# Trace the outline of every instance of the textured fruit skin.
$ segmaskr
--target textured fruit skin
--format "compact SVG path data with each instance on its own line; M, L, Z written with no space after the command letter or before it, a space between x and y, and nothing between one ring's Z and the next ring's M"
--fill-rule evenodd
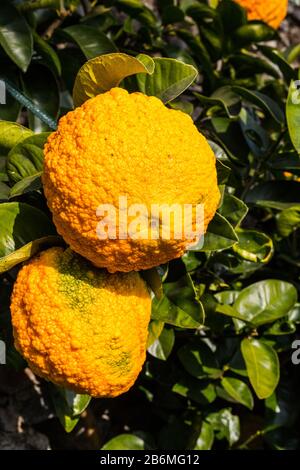
M161 237L157 240L118 239L99 240L96 231L100 218L95 215L98 204L112 204L118 208L119 196L127 196L128 206L135 203L143 203L149 208L151 204L190 204L205 203L205 229L215 213L221 196L218 189L214 154L204 136L200 134L189 116L180 111L169 109L157 98L138 93L129 94L125 89L115 88L86 101L83 105L61 118L57 131L51 134L44 148L45 160L43 179L45 193L57 229L71 248L98 266L107 268L110 272L148 269L180 256L184 253L188 241L174 238L166 241Z
M274 28L277 29L286 16L287 14L288 0L234 0L247 10L249 20L261 20L268 24Z
M125 392L133 385L144 363L151 308L150 296L146 286L138 273L120 274L110 275L107 271L95 268L88 262L70 250L55 247L48 249L33 259L20 270L13 291L11 306L12 321L16 348L25 358L34 372L58 385L96 397L113 397Z

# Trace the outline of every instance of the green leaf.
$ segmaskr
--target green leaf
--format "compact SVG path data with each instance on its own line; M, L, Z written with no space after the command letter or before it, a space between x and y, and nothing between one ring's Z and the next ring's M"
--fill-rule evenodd
M296 73L295 71L285 59L281 52L276 49L273 48L265 45L262 45L257 48L261 51L261 52L275 64L277 65L281 72L285 80L289 85L291 81L292 80L296 78Z
M43 152L43 148L47 139L50 134L45 132L28 137L21 142L14 146L8 155L7 162L7 169L10 181L15 183L20 182L25 178L39 175L43 169L43 163L44 159Z
M229 34L232 35L236 29L243 25L247 23L247 17L246 10L236 3L231 0L223 0L218 3L217 10L219 13L222 20L224 31Z
M232 226L221 214L217 212L211 222L209 223L206 234L204 236L204 245L198 250L193 247L191 251L209 251L224 250L230 248L239 240Z
M133 434L120 434L107 442L100 450L144 450L149 448L143 439Z
M0 121L0 154L5 155L16 145L28 137L33 135L32 131L16 123L5 121Z
M221 385L230 396L237 402L242 404L251 410L252 410L254 406L254 402L252 394L249 388L245 383L238 379L230 377L223 377L221 381Z
M81 395L69 390L51 385L50 388L51 397L57 415L60 421L66 432L71 432L74 428L78 422L80 418L80 414L86 409L91 399L88 395Z
M31 99L34 104L37 108L55 121L58 115L60 103L59 90L57 80L47 67L39 64L35 64L30 66L23 78L23 85L26 96ZM50 130L49 126L40 119L31 111L29 113L29 127L36 132L41 132Z
M256 326L263 325L274 321L287 315L289 311L293 308L297 300L297 292L295 287L290 283L274 279L275 280L270 279L254 283L242 290L232 307L239 313L239 318Z
M48 235L56 235L56 231L50 219L40 210L24 203L11 202L0 204L0 256L1 258L6 256L30 242Z
M41 180L42 172L39 172L31 176L28 176L19 181L10 189L9 196L10 199L19 196L28 192L30 192L38 190L42 188L42 184Z
M240 429L239 420L238 416L232 415L231 409L226 408L214 413L212 413L207 416L206 421L212 426L213 430L217 432L216 438L220 439L225 438L228 440L230 447L236 442L237 442L240 436Z
M80 24L75 25L62 29L63 33L65 34L73 41L78 45L87 59L92 59L102 55L112 53L117 51L117 48L113 42L104 33L93 27Z
M215 387L213 383L206 380L200 381L187 374L181 377L172 387L172 392L173 392L183 397L188 398L202 405L206 405L214 402L216 398L216 392Z
M175 99L189 87L193 83L199 73L193 66L174 59L166 58L154 58L155 67L153 75L139 74L137 78L139 89L144 94L157 97L166 103Z
M276 218L277 227L279 234L283 237L288 237L289 235L300 227L300 205L295 205L286 209L285 209L278 214Z
M0 201L7 200L9 199L10 189L10 187L1 181L0 182Z
M12 61L16 63L24 73L26 71L31 60L33 49L33 41L31 31L23 16L21 16L16 8L7 0L2 0L0 6L0 44Z
M277 354L272 347L259 340L251 338L252 339L246 338L242 340L241 347L242 354L245 361L250 382L256 393L259 399L263 399L268 398L274 391L278 384L280 375L279 360Z
M282 207L281 203L294 203L291 205L295 205L295 203L300 203L300 198L299 183L295 181L274 180L261 183L252 188L247 194L244 201L248 204L254 204L263 206L268 207L277 207L279 204L279 210L286 207Z
M137 58L121 53L114 53L97 57L88 61L82 66L77 75L73 91L74 106L79 106L88 99L120 85L121 81L125 78L132 75L143 73L153 74L154 66L154 62L149 56L141 55Z
M21 104L11 95L5 87L4 91L5 95L5 104L1 100L0 111L0 120L7 121L17 121L20 113L21 108ZM18 87L20 78L19 73L16 72L14 64L6 64L5 67L5 77L11 81L14 85ZM0 86L3 87L3 83ZM2 78L0 74L0 79Z
M286 115L288 126L290 136L293 144L298 153L300 153L300 135L299 131L300 121L300 91L298 87L298 82L293 80L292 79L289 89L288 97L286 105Z
M219 209L218 213L225 217L228 222L235 228L240 225L243 220L248 212L248 208L244 202L233 195L229 194L225 192L223 197L222 204Z
M263 110L267 113L277 122L282 125L285 120L284 114L278 103L276 102L267 95L257 91L249 90L245 88L238 86L233 86L232 89L234 92L238 94L246 100L254 104Z
M53 48L38 34L33 30L32 32L34 40L34 45L37 52L42 58L44 62L49 68L53 73L59 76L61 75L61 65L60 60L57 54Z
M159 300L155 297L152 301L152 319L159 320L172 325L183 328L198 328L204 323L204 312L202 304L197 298L193 282L189 274L187 273L186 268L182 260L179 259L172 261L172 272L171 279L167 276L166 282L163 285L164 295Z
M150 269L141 271L141 275L142 277L158 299L162 297L163 295L163 290L162 281L157 269L158 268L152 268Z
M214 433L211 425L203 420L201 427L201 431L196 441L195 445L194 450L211 450L214 440Z
M161 333L158 339L156 339L152 345L148 347L148 352L155 358L163 360L167 360L172 351L175 341L175 337L174 330L169 328L170 329L164 328Z
M162 322L158 320L151 320L148 327L148 333L147 348L148 348L157 340L164 328L164 322Z
M240 241L232 247L233 251L237 254L243 259L256 263L268 263L270 260L274 252L273 242L271 238L262 232L260 232L253 230L247 230L238 228L236 232Z
M228 86L225 86L218 89L209 97L196 92L194 94L198 99L203 106L208 107L217 106L223 109L226 113L229 118L233 118L239 115L241 107L241 99L238 94L237 94L232 91L232 87Z
M233 39L238 46L241 47L248 45L252 43L257 43L271 40L275 37L276 33L273 28L264 23L258 21L243 25L236 30L233 35Z
M33 241L28 243L20 248L5 256L0 258L0 274L9 270L15 266L30 259L32 257L37 253L47 248L54 246L61 245L63 240L58 236L53 235L49 235L41 238L36 239Z
M214 354L210 348L203 342L192 344L188 344L182 347L178 351L178 356L180 360L186 371L194 377L200 379L209 377L212 378L218 378L222 373L219 367Z

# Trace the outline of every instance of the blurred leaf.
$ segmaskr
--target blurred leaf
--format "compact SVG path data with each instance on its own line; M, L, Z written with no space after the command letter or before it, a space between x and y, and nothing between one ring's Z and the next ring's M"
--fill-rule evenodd
M237 402L242 404L248 408L252 410L254 406L254 402L252 394L249 388L245 383L238 379L230 377L223 377L221 381L221 385L230 396Z
M33 241L28 243L20 248L5 256L0 259L0 273L6 272L15 266L30 259L32 257L37 253L49 247L61 245L62 239L58 236L53 235L49 235L41 238L36 239Z
M204 421L203 420L201 427L201 431L196 441L196 446L195 444L194 450L211 450L214 440L214 433L212 428L210 424Z
M257 43L272 40L276 34L275 30L266 24L261 22L257 21L240 26L237 30L235 30L233 35L233 39L239 47L243 47L252 43Z
M107 442L101 449L102 450L144 450L149 448L143 439L133 434L120 434Z
M20 182L25 178L30 177L35 177L40 174L43 169L43 160L44 162L43 149L44 145L49 135L51 134L45 132L39 134L30 136L23 140L12 148L8 155L7 162L7 169L10 180L15 183Z
M7 200L9 199L10 189L10 187L1 181L0 182L0 201Z
M172 351L175 341L175 337L174 330L170 328L164 328L161 333L159 337L154 341L151 346L148 347L148 352L155 358L163 360L167 360Z
M240 431L239 418L231 413L231 409L226 408L214 413L212 413L207 416L206 421L212 426L213 430L217 433L216 437L219 439L226 438L230 446L230 447L236 442L237 442L240 436Z
M17 121L20 113L21 108L21 104L9 93L5 86L4 93L4 100L1 96L0 103L0 121ZM19 73L17 73L14 66L10 67L8 63L5 66L5 77L9 79L15 86L19 87ZM4 87L3 86L3 83L0 83L0 87ZM0 73L0 80L2 78ZM0 88L0 94L1 92L2 88ZM4 69L4 63L3 66Z
M192 65L186 64L175 59L165 58L154 58L155 68L152 75L143 74L139 74L137 78L139 89L144 94L157 97L166 103L175 99L189 87L193 83L199 73Z
M271 238L262 232L260 232L253 230L247 230L238 228L236 232L240 241L232 247L233 251L237 254L242 258L249 261L256 263L265 263L269 262L274 252L273 242Z
M279 366L279 362L277 354L272 347L269 346L259 340L251 338L252 339L246 338L242 340L241 347L242 352L246 365L250 381L259 399L263 399L268 398L274 391L278 384L280 372Z
M275 64L276 64L282 73L287 83L288 83L289 85L291 80L296 78L295 73L295 71L285 59L281 53L281 52L274 48L264 45L260 45L259 48L260 51Z
M83 53L88 60L95 58L104 54L108 54L116 52L117 48L113 42L104 33L93 27L81 24L73 25L63 29L63 33L67 35L71 40L78 44Z
M16 123L5 121L0 121L0 154L5 155L16 145L28 137L33 135L32 131Z
M272 322L287 315L289 311L293 308L297 300L297 292L294 286L290 283L274 279L269 279L252 284L241 291L234 304L233 307L239 314L239 318L256 326L258 326Z
M4 257L10 254L32 241L50 235L56 235L55 228L50 220L42 211L24 203L11 202L0 204L0 258Z
M223 27L226 33L231 34L238 28L243 25L247 23L247 17L246 10L239 5L231 0L223 0L217 5L217 10L219 13L223 23Z
M23 16L21 16L15 6L8 0L1 0L0 9L0 44L11 59L14 62L19 66L24 73L26 71L31 60L33 49L33 41L31 31Z
M141 275L142 277L158 299L162 297L163 293L163 290L162 281L157 269L158 268L152 268L150 269L141 271Z
M300 227L300 203L299 205L295 205L284 210L279 213L276 218L277 227L279 234L283 237L288 237L289 235Z
M75 106L80 106L83 102L92 97L110 90L111 88L119 86L120 82L126 77L137 74L144 73L152 74L154 69L154 62L149 56L141 55L137 58L122 53L114 53L100 56L90 60L83 65L76 78L73 93L73 97Z
M215 358L214 354L208 346L204 342L200 342L196 344L188 344L181 347L178 351L178 356L182 364L187 371L193 376L199 379L204 378L208 376L212 378L219 378L222 372L219 367Z
M290 136L293 144L298 153L300 153L300 135L298 131L300 123L300 92L299 85L298 81L291 81L286 106L286 115L288 126Z

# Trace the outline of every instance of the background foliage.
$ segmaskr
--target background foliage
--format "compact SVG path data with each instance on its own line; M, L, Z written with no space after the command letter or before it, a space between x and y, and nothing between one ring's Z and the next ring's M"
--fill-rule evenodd
M298 78L299 44L283 45L278 32L259 21L247 22L245 11L231 0L214 1L170 0L147 2L136 0L99 1L59 0L16 1L2 0L0 4L0 79L6 82L7 100L0 107L0 300L0 337L6 341L8 364L19 378L26 364L13 347L9 311L9 297L20 263L45 247L60 243L45 202L40 180L43 163L43 144L59 118L73 107L73 88L78 71L87 60L110 53L121 52L138 58L134 66L127 58L119 70L122 87L158 96L172 107L190 114L215 151L222 202L205 238L204 247L144 275L154 291L152 320L149 328L148 357L143 371L131 392L112 400L91 400L42 382L38 387L47 413L29 423L24 422L25 432L30 426L47 435L53 448L76 447L115 449L196 449L253 448L299 449L300 385L300 366L292 365L293 342L299 337L300 307L298 303L300 252L299 234L300 220L300 144L298 127L300 112L294 80ZM70 435L67 439L58 429L56 415ZM83 99L74 92L75 101Z

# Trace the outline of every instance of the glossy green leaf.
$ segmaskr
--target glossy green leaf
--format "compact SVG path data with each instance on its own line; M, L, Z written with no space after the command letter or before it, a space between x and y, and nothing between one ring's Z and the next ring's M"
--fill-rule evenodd
M276 352L272 347L259 340L251 338L244 338L241 344L242 355L245 361L250 382L258 397L258 398L263 399L268 398L274 391L278 384L280 372L279 365L279 360Z
M212 413L207 416L206 421L212 426L213 430L217 433L216 437L219 439L226 438L230 446L237 442L240 436L240 427L239 420L238 416L232 415L231 409L226 408L214 413Z
M117 48L113 42L104 33L93 27L81 24L73 25L63 29L64 34L65 34L73 41L79 46L85 56L89 60L102 55L116 52Z
M255 204L267 207L274 207L280 204L280 209L284 208L280 203L300 203L300 198L299 183L295 181L273 180L275 181L269 181L258 184L248 191L244 201L248 204Z
M269 279L252 284L241 291L233 306L234 310L238 312L240 319L258 326L272 322L287 315L289 311L293 308L297 300L297 292L294 286L287 282L274 279Z
M203 420L201 427L201 431L196 441L195 445L194 450L211 450L214 440L214 433L211 425Z
M230 377L223 377L221 381L221 385L230 396L237 402L242 404L248 408L253 410L254 402L253 397L251 392L249 388L245 383L238 379Z
M148 447L143 439L133 434L120 434L107 442L100 450L115 450L113 451L120 450L143 450L148 449Z
M88 99L98 94L103 93L120 84L123 79L129 76L142 73L152 74L154 69L154 62L149 56L141 55L137 58L121 53L114 53L100 56L90 60L83 65L79 71L75 81L73 92L74 105L79 106Z
M273 28L264 23L260 22L254 22L243 25L236 30L233 35L233 38L240 47L248 45L252 43L257 43L270 40L274 38L276 33Z
M253 230L247 230L238 228L236 232L240 241L235 245L232 248L234 252L244 259L256 263L268 263L270 260L274 252L274 248L272 239L264 233Z
M12 3L7 0L1 0L0 9L0 44L12 61L18 65L24 73L26 71L31 60L33 49L33 41L31 31L24 17L20 15L18 11Z
M41 111L45 113L55 121L57 119L59 110L60 102L59 90L57 80L47 67L39 64L31 65L23 79L24 91L27 97L31 99L35 106ZM48 125L46 124L32 112L29 112L29 127L37 133L50 130Z
M81 395L69 390L51 385L50 388L51 398L57 415L60 421L66 432L71 432L79 421L80 415L87 407L91 399L88 395Z
M290 136L293 144L298 153L300 153L300 137L299 133L300 117L300 91L298 82L293 80L290 85L286 107L286 115L288 126Z
M24 203L11 202L0 204L0 258L4 257L10 254L32 241L50 235L56 235L55 229L49 218L40 210Z
M141 275L146 282L147 284L158 299L162 297L163 294L163 290L162 281L157 269L156 268L152 268L150 269L141 271Z
M152 345L148 347L148 351L152 356L162 360L167 360L172 351L175 341L175 337L174 330L170 328L164 328L161 333L160 336L156 339Z
M238 94L246 100L256 105L262 109L267 113L277 122L282 125L285 119L283 111L277 103L267 95L257 91L253 91L239 86L233 86L232 89L234 92Z
M214 354L208 346L204 342L200 342L196 344L188 344L180 348L178 352L178 356L180 360L186 371L190 373L193 376L199 379L208 377L215 378L219 378L222 372L218 365Z
M164 322L162 322L158 320L151 320L148 326L148 333L147 348L149 348L159 337L164 328Z
M0 273L6 272L15 266L19 264L28 260L37 253L49 247L60 245L62 244L62 239L58 236L53 235L49 235L41 238L36 239L33 241L28 243L5 256L0 258Z
M142 74L137 75L137 79L140 91L147 95L155 96L162 100L165 103L173 100L186 90L194 81L198 75L198 71L192 65L186 64L175 59L163 58L154 58L155 68L152 75Z
M33 135L33 132L17 123L5 121L0 121L0 154L5 155L16 145L28 137Z
M34 40L34 47L37 52L42 58L44 62L54 74L61 75L61 63L59 57L54 49L38 34L34 31L32 31L33 36Z
M222 215L217 212L212 220L208 226L207 232L204 236L204 243L199 251L211 251L222 250L227 249L233 246L238 240L238 238L232 226ZM198 251L196 247L192 247L192 251Z
M222 204L218 211L232 226L236 228L243 220L247 214L248 210L246 204L235 196L225 192L222 200Z
M17 183L28 177L39 176L43 168L43 160L44 162L43 149L44 145L49 135L50 134L45 132L28 137L21 142L14 146L8 155L7 162L7 170L11 182Z
M192 400L201 405L207 405L214 402L216 398L216 392L215 387L213 383L206 380L202 380L200 381L187 374L181 377L172 387L172 392L173 392L183 397L188 398Z

